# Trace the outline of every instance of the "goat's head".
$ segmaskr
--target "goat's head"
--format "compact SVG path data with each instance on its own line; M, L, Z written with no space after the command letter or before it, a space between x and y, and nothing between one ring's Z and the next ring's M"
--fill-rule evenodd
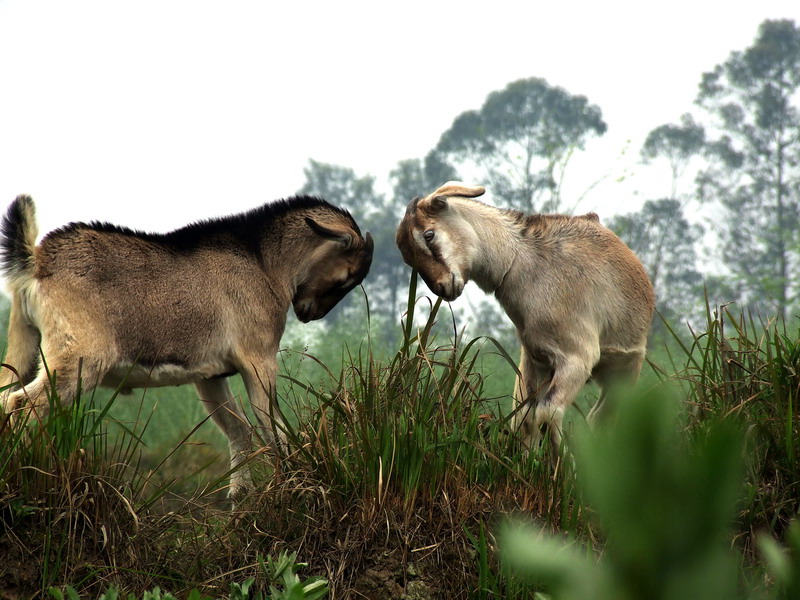
M430 289L439 296L448 301L455 300L462 292L468 279L475 232L449 203L449 198L454 197L476 198L486 192L482 186L469 186L456 182L449 182L425 198L417 197L410 202L396 233L396 242L406 263L417 270Z
M314 235L320 238L320 244L306 257L297 257L298 261L305 258L309 261L305 276L298 286L292 302L295 313L300 321L305 322L322 318L348 293L355 287L361 283L368 273L372 262L374 244L372 236L368 233L363 239L359 232L349 227L338 225L325 225L310 217L304 218Z

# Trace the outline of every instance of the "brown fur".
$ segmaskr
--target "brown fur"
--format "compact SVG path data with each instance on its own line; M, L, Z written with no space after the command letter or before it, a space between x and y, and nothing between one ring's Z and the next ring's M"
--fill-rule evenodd
M484 193L484 188L451 182L425 198L412 200L397 230L396 241L407 264L416 268L432 291L448 301L460 296L466 282L473 279L485 292L494 294L516 327L522 347L520 365L514 395L517 406L515 422L528 448L538 440L542 424L551 426L551 440L556 447L560 442L563 415L587 380L594 379L602 388L600 399L589 415L596 419L611 386L618 381L636 381L645 355L647 337L655 305L653 288L638 258L615 234L600 224L596 213L575 217L560 215L526 215L517 211L498 209L472 199Z
M84 392L98 385L129 388L194 383L208 411L229 439L233 468L250 452L250 429L225 377L240 372L265 441L273 444L283 429L275 398L276 357L290 304L302 322L321 318L367 275L372 259L373 241L368 233L365 240L348 212L315 198L301 197L263 206L244 214L194 224L168 234L147 234L104 224L75 223L49 233L37 247L33 200L20 195L10 207L3 223L3 266L12 296L6 363L16 370L2 369L0 385L25 384L3 395L5 413L19 409L25 399L39 416L46 410L49 381L39 358L38 342L50 373L56 373L57 390L62 403L72 402L80 379ZM249 475L239 470L232 475L231 492L236 494L250 483Z

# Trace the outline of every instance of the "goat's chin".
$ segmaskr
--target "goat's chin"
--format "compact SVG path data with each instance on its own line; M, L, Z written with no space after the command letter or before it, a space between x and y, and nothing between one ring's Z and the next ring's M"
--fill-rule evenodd
M451 292L444 292L437 294L439 297L448 302L452 302L461 296L462 290L455 290Z
M313 320L316 320L325 315L319 315L312 304L304 302L302 302L294 306L294 311L297 318L303 323L307 323Z
M461 281L454 278L452 281L439 285L438 288L437 295L446 301L450 302L456 300L462 293L465 286L464 282Z

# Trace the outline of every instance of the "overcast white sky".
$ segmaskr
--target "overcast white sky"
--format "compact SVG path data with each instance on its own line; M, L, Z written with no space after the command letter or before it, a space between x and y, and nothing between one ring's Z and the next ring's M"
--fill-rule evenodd
M556 2L464 1L340 2L0 0L0 206L4 207L20 192L35 196L42 232L74 220L103 220L147 230L164 231L198 219L240 211L297 192L309 157L377 176L382 187L397 161L424 156L461 111L479 108L488 94L514 80L535 75L599 105L610 130L572 165L571 178L584 183L628 165L635 174L624 186L611 180L592 191L579 208L605 215L637 209L644 194L665 194L650 172L634 166L642 139L652 129L691 109L701 74L753 42L759 24L766 18L800 18L798 0L630 2ZM627 140L632 140L628 154L621 156ZM578 195L581 182L566 191Z

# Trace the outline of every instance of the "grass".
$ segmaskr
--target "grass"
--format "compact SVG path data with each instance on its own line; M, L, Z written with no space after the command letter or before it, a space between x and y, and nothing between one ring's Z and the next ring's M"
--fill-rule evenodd
M745 499L742 515L742 526L745 532L744 543L750 545L756 532L764 529L774 536L781 537L800 508L800 457L797 452L800 441L800 340L797 318L791 325L775 319L764 321L721 307L717 311L709 310L706 331L693 336L690 346L680 346L685 366L676 374L688 384L688 402L692 409L694 429L701 430L717 416L737 418L747 431L747 473Z
M668 349L654 352L637 394L623 403L619 422L596 435L586 431L580 415L592 392L572 411L567 438L572 448L553 472L543 451L524 455L509 424L509 399L497 389L511 390L515 359L491 338L462 339L442 303L417 302L413 278L400 347L386 355L371 348L369 335L322 360L303 349L283 353L281 402L291 427L288 453L256 452L249 462L259 486L231 512L224 500L228 459L225 440L208 420L192 390L149 390L133 399L98 392L63 410L57 404L45 423L4 429L0 446L0 556L0 595L24 598L69 588L82 597L97 597L111 589L124 597L159 588L180 597L268 598L275 581L264 567L265 556L290 556L309 565L303 571L325 580L330 597L534 598L676 597L693 589L700 598L720 593L751 598L790 598L799 578L800 536L792 522L798 510L799 350L797 323L763 322L722 309L708 311L706 331L675 335ZM524 523L523 529L503 525L511 517Z

